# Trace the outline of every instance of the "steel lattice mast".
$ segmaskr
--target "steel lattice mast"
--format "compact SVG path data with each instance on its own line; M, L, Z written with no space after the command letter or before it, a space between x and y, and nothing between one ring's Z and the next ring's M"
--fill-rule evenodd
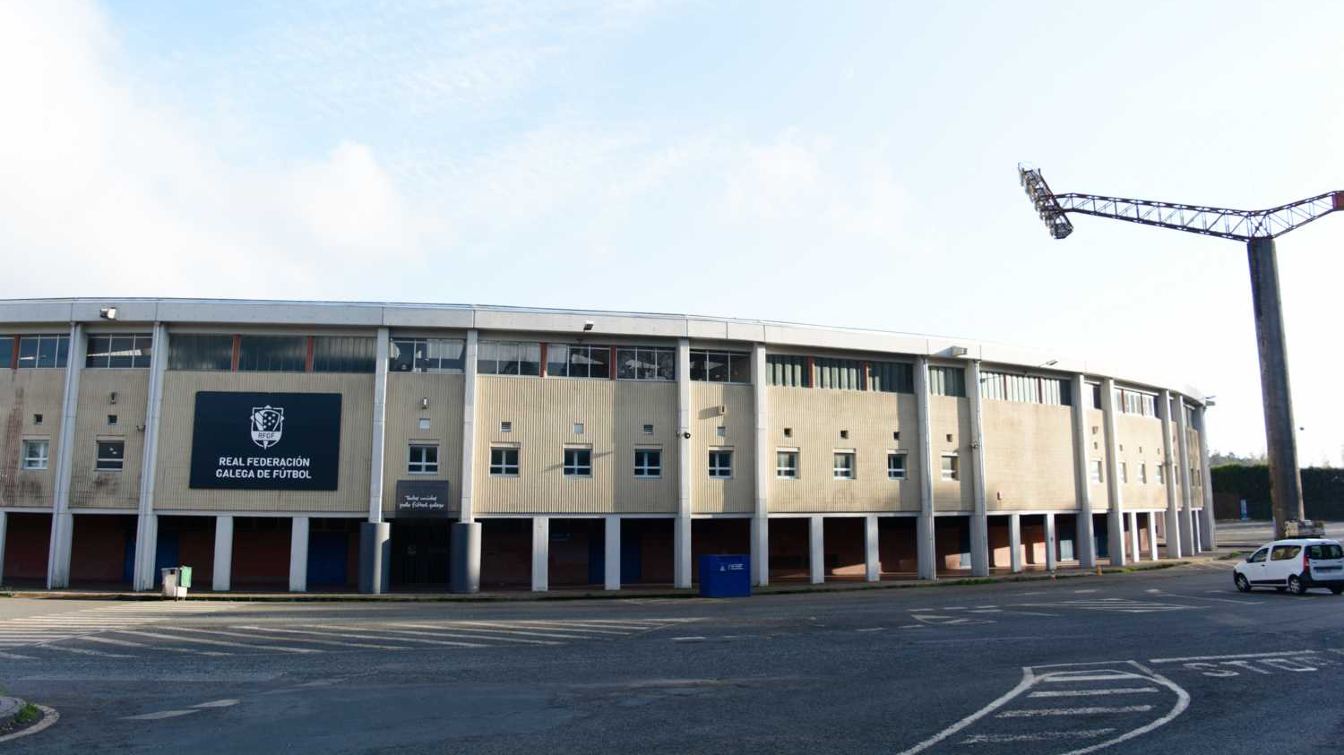
M1277 537L1284 537L1288 521L1304 518L1303 502L1290 391L1278 271L1274 238L1337 210L1344 210L1344 191L1328 192L1270 209L1249 211L1075 193L1054 195L1038 170L1018 165L1021 184L1054 238L1065 239L1074 229L1066 213L1084 214L1246 242L1249 261L1260 367L1272 501Z

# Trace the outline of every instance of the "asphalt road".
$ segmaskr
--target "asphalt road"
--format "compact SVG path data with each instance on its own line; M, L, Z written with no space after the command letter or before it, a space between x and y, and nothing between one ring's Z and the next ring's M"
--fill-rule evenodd
M507 603L363 604L100 603L0 600L0 682L14 694L55 707L63 715L56 727L0 746L19 752L109 749L137 752L594 752L954 752L981 753L1086 751L1200 753L1337 751L1344 738L1344 596L1234 592L1227 563L1132 574L991 585L780 595L731 601L688 599Z

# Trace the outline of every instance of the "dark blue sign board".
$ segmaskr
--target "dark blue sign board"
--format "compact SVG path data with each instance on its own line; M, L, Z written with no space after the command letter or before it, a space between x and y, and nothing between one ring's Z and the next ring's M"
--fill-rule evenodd
M190 489L215 489L307 491L332 491L337 490L341 423L341 395L333 393L275 393L199 391L196 395L191 461Z
M449 518L450 486L448 480L397 480L395 487L395 507L394 518L400 519L413 518Z

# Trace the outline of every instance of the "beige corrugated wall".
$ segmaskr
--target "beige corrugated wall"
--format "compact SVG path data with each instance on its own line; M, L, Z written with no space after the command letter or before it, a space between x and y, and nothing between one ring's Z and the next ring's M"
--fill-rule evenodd
M1085 470L1089 481L1089 497L1093 513L1099 513L1110 509L1110 501L1106 477L1109 467L1107 463L1108 455L1104 425L1104 412L1099 409L1086 409L1085 414L1085 431L1086 453L1088 464ZM1102 464L1102 482L1090 481L1093 460L1100 460Z
M64 391L65 369L0 369L0 419L3 423L3 434L0 438L0 507L51 507ZM46 470L21 470L22 440L26 438L50 440L49 461ZM34 414L42 414L41 425L34 422Z
M1127 465L1127 482L1121 482L1123 509L1161 509L1166 507L1166 492L1165 485L1158 483L1156 469L1160 464L1163 456L1162 425L1158 417L1116 413L1116 428L1117 442L1122 448L1118 453L1118 459ZM1147 483L1141 481L1141 468L1146 472Z
M464 377L460 374L434 373L389 373L387 381L386 423L383 507L386 512L394 509L396 481L403 479L433 479L446 480L450 482L449 510L456 512L460 506ZM410 475L408 468L408 450L411 441L437 443L439 451L439 473ZM421 419L428 419L428 429L421 429ZM422 399L428 398L428 408L422 408Z
M937 395L930 395L929 412L931 433L934 506L936 511L971 511L973 507L973 489L970 476L973 472L970 454L971 430L968 399ZM959 480L953 481L943 480L941 475L942 453L958 452ZM952 440L946 439L950 433Z
M751 513L754 509L754 472L755 466L754 389L751 385L693 382L691 391L692 473L692 512L696 514L717 513ZM733 473L731 479L711 479L708 474L708 453L711 448L730 448L733 452ZM717 407L726 407L725 414L719 415ZM720 438L717 430L722 425L725 434Z
M1072 511L1077 509L1072 422L1072 407L1047 405L991 399L982 399L987 510L991 512L1002 511L1049 510Z
M328 512L367 513L369 501L373 374L168 371L165 375L154 506L156 510ZM338 486L337 491L254 491L189 489L189 477L196 391L234 391L340 393L342 397L341 435Z
M143 429L146 413L149 376L149 369L95 369L83 369L80 375L79 396L75 427L70 499L71 508L96 508L135 510L138 502L145 433ZM99 471L95 469L97 441L103 439L124 441L123 469L119 471ZM109 423L109 415L116 415L116 424ZM115 405L110 399L113 392L117 393Z

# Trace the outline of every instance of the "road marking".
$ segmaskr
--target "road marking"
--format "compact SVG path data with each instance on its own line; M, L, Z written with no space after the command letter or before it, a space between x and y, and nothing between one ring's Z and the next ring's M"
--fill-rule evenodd
M1130 706L1094 706L1075 708L1060 708L1026 709L1007 711L997 714L996 718L1024 718L1050 716L1081 715L1089 715L1115 713L1123 713L1146 712L1152 709L1153 705L1132 705Z
M0 652L0 658L19 660L35 660L35 657L5 652Z
M675 637L669 639L674 642L698 642L705 641L707 637L701 636L688 636L684 637Z
M256 626L239 626L233 628L265 633L297 634L306 636L351 638L360 639L370 639L367 635L343 633L339 632L318 632L302 630L278 628L264 628ZM299 641L312 643L391 650L401 650L408 649L404 646L353 642L332 640L300 639Z
M1300 650L1298 651L1288 651L1272 653L1258 653L1185 657L1175 658L1164 658L1150 659L1148 663L1157 664L1202 661L1229 660L1235 659L1264 658L1312 654L1320 652L1315 650Z
M385 631L410 634L424 634L430 636L443 636L494 641L540 645L558 645L563 644L555 641L532 639L503 635L495 630L457 627L447 631L440 625L398 623L380 625L388 628ZM440 630L424 632L411 631L411 629ZM409 629L400 629L404 627Z
M1112 727L1098 729L1075 731L1041 732L1022 734L992 734L974 735L960 742L962 744L1002 743L1044 741L1055 741L1069 739L1080 739L1093 738L1106 735L1116 730Z
M239 704L240 700L236 699L222 699L213 701L201 703L191 706L193 708L219 708L230 707Z
M1032 692L1027 697L1036 698L1077 697L1133 694L1156 693L1161 691L1153 687L1134 688L1090 689L1074 690L1052 690Z
M573 632L573 631L556 630L540 631L516 629L516 625L507 623L482 621L464 621L455 623L451 626L471 627L476 626L485 627L496 631L525 636L538 637L544 637L554 639L586 639L583 634ZM541 626L535 629L543 629Z
M130 658L135 657L130 655L113 653L81 648L69 647L53 644L46 644L39 646L46 649L77 654L95 656L117 658Z
M482 644L447 640L425 639L413 637L396 637L395 642L408 642L465 648L480 648L489 646ZM295 626L327 630L345 630L351 627L336 625L313 624L305 625L300 624ZM383 639L377 635L370 636L364 635L367 639Z
M93 642L127 647L146 648L174 652L212 656L225 656L231 654L223 652L200 650L188 648L158 647L148 644L97 636L83 636L75 639L87 642Z
M868 628L861 628L856 630L856 631L865 633L883 631L884 627L870 627Z
M1079 672L1067 673L1052 674L1042 678L1041 681L1047 683L1067 683L1087 681L1112 681L1126 679L1140 678L1137 674L1121 672L1090 674Z
M248 634L223 630L210 630L194 628L173 627L171 631L180 632L188 632L251 639L272 639L270 638L261 638ZM325 652L318 649L276 645L256 645L244 643L236 643L241 647L252 647L260 649L303 654L320 653Z
M256 646L235 642L194 637L187 637L140 630L118 630L118 634L126 634L164 640L174 642L179 642L191 644L202 644L214 646L235 647L254 649Z
M182 709L180 710L168 710L132 716L123 717L123 720L159 720L184 716L200 713L201 709Z

